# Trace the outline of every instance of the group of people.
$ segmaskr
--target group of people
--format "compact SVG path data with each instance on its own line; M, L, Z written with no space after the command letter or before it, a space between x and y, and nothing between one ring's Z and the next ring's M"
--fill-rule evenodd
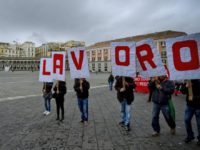
M152 118L152 127L154 131L152 135L155 137L160 135L159 115L161 111L170 129L171 134L174 135L176 131L176 127L175 116L171 113L169 105L170 101L173 104L171 100L175 89L175 85L173 81L168 80L167 76L151 77L148 85L150 93L149 97L148 102L153 101ZM185 113L185 125L187 133L187 136L184 141L187 143L191 142L195 137L192 128L191 121L193 116L195 115L197 124L198 132L197 140L198 140L197 144L200 145L200 91L199 93L200 85L200 80L196 79L197 80L187 80L181 87L180 91L184 94L186 94L186 104L187 102ZM117 92L117 98L121 106L121 110L122 116L119 125L127 131L131 130L130 125L131 105L134 100L134 89L137 88L133 78L129 77L121 76L117 76L115 77L111 74L108 79L109 88L111 91L115 80L116 80L114 87ZM43 95L45 102L45 110L44 114L47 115L50 113L51 109L50 101L52 97L56 99L57 116L56 120L64 121L64 96L67 92L66 83L62 81L57 81L53 89L54 92L52 94L51 90L53 86L53 83L44 83L43 90ZM81 123L88 123L88 101L90 85L88 81L84 78L80 78L74 80L74 89L76 93L77 97L78 106L81 114ZM60 109L61 111L61 119L60 116Z
M57 81L54 87L52 82L47 83L47 82L44 83L42 92L43 92L44 101L45 107L44 115L49 115L51 111L51 99L54 98L56 102L56 109L57 115L56 120L61 121L61 123L64 119L64 97L67 92L66 82L62 81ZM82 79L75 79L74 88L75 91L77 96L78 104L79 109L81 113L81 121L82 123L86 122L87 124L88 120L88 100L90 84L89 83L85 78L80 78ZM60 114L60 110L61 112L61 117ZM52 94L52 90L53 88L53 92Z
M153 103L152 122L152 126L154 131L153 136L159 136L160 132L159 117L160 110L161 110L167 123L171 129L171 134L175 134L176 123L175 122L175 116L171 115L170 108L169 104L171 100L171 95L175 92L176 86L173 82L168 80L166 76L162 76L160 77L156 78L151 78L148 85L149 89L149 95L148 102L152 101ZM200 91L199 93L200 85L200 79L195 79L191 80L187 80L183 83L181 85L178 89L179 89L181 93L186 95L186 107L184 117L185 126L187 134L187 136L184 141L187 143L191 142L195 138L191 122L194 115L195 115L196 119L197 127L198 131L197 140L197 144L200 145Z

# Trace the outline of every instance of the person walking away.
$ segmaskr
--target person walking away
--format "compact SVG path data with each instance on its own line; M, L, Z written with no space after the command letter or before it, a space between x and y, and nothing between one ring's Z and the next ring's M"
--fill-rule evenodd
M173 82L168 80L167 77L168 76L159 76L158 78L154 78L150 84L149 83L149 88L153 91L152 98L153 105L152 120L152 125L154 132L152 135L153 136L159 136L160 134L160 129L159 118L160 110L161 110L167 123L171 129L171 134L174 135L176 126L175 121L170 113L169 106L168 108L168 103L171 98L172 93L173 94L175 87Z
M136 88L136 85L134 81L131 77L127 77L121 76L117 78L116 77L116 81L115 88L117 92L117 96L119 103L120 101L121 107L122 119L120 123L119 121L119 125L125 128L126 131L130 131L131 130L130 125L130 117L131 105L134 100L134 94L133 89Z
M67 92L67 89L65 81L57 81L57 82L53 90L54 90L53 98L54 97L56 101L57 115L56 121L57 120L63 121L64 119L64 97ZM60 120L60 109L61 110L61 114L62 116Z
M43 114L45 115L49 115L51 111L51 105L52 91L51 92L53 84L52 82L44 82L42 91L43 93L44 102L45 110Z
M113 84L114 80L114 77L111 73L108 79L108 82L110 91L112 91Z
M187 136L184 141L187 143L191 142L195 137L194 138L194 133L192 127L191 121L194 115L195 115L196 119L197 126L198 132L197 140L197 145L199 145L200 147L200 91L199 93L200 85L200 79L192 79L194 80L190 80L186 81L186 83L182 85L181 90L182 93L185 94L186 94L186 105L184 121L185 121L185 127L187 132Z
M74 88L75 91L77 96L78 104L79 109L81 113L81 123L86 123L87 125L88 121L88 103L89 91L90 85L88 81L84 78L80 78L82 79L75 79Z

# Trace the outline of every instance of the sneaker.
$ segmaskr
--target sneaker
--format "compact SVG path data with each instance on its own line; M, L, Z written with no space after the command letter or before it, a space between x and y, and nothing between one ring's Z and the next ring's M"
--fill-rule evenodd
M152 137L157 137L161 134L157 132L153 132Z
M44 111L43 114L46 115L47 111Z
M126 126L125 125L123 121L122 121L118 123L120 124L119 125L122 127Z
M171 130L170 131L172 135L175 135L176 131L176 129L175 128L171 128Z
M186 138L185 138L184 142L187 143L192 142L190 141L194 140L194 137L190 138L188 137Z
M84 120L81 120L80 123L84 123Z
M199 146L200 146L200 140L198 140L196 144Z
M49 115L51 113L48 111L47 110L46 115Z
M129 123L128 125L124 125L125 130L127 131L131 131Z
M84 125L88 125L88 121L84 121Z

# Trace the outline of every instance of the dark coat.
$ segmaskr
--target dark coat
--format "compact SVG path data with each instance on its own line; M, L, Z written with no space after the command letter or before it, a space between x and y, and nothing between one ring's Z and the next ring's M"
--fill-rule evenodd
M155 103L163 105L167 105L168 104L168 100L170 99L172 94L173 94L175 87L173 82L168 80L165 80L160 83L160 84L162 88L160 90L156 88L156 86L155 82L150 82L149 85L150 90L152 90L153 91L152 96L152 101Z
M82 84L83 91L80 90L80 80L78 79L75 80L74 89L77 95L77 97L82 99L90 97L89 96L89 91L90 85L88 81L84 80Z
M112 75L110 75L108 79L108 82L114 82L114 76Z
M47 99L51 99L52 97L52 92L51 91L53 84L52 82L48 83L49 82L45 82L43 85L43 96L46 100L47 97Z
M188 106L195 108L200 109L200 80L191 80L192 84L192 87L193 97L192 101L189 101L188 96L189 98L188 89L186 86L186 84L183 84L181 87L180 91L184 94L186 94L186 101Z
M59 99L60 98L64 98L64 96L67 92L67 90L66 83L63 81L59 81L59 83L58 88L57 85L54 85L56 86L52 89L54 90L53 98ZM55 93L57 92L57 88L58 89L59 93Z
M133 79L129 77L125 77L125 81L129 84L125 87L126 90L122 92L120 92L120 90L123 86L122 81L122 77L118 77L120 78L117 78L115 86L115 88L117 91L117 97L120 103L125 99L127 100L128 105L130 105L134 100L134 94L133 89L136 88L136 85Z
M51 82L47 83L49 82L45 82L43 85L43 91L44 89L46 93L50 93L53 85L53 83Z

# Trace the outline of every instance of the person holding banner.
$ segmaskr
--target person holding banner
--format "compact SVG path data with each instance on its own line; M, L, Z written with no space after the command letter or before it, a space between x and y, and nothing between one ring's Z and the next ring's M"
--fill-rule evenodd
M111 73L108 79L108 82L110 91L112 91L113 84L114 80L114 78L112 74Z
M174 135L176 126L175 121L172 116L169 109L168 103L171 98L172 93L173 94L175 87L173 82L168 80L167 77L168 76L160 76L157 78L152 79L152 81L149 85L149 88L153 91L152 98L153 105L152 120L152 125L154 132L152 135L153 137L158 136L160 135L160 131L159 118L160 110L162 110L162 112L167 123L171 129L171 134Z
M64 96L67 92L67 89L65 81L57 81L55 86L53 90L54 90L53 99L54 97L56 101L57 111L57 116L56 120L64 121L62 120L64 120ZM61 111L61 116L62 114L61 120L60 119L60 109Z
M117 92L117 97L119 101L121 104L122 120L119 124L120 126L124 127L126 131L130 131L130 115L131 105L134 99L134 96L133 89L136 88L136 85L134 81L131 77L127 77L121 76L117 78L116 77L116 81L115 88Z
M53 84L52 82L44 82L43 88L42 93L43 91L43 95L45 107L44 115L49 115L51 110L51 103L50 103L52 96L52 92L51 91Z
M88 101L89 91L90 85L88 81L84 78L78 79L79 78L75 79L74 89L77 95L78 102L78 106L81 113L81 121L79 122L84 123L88 123Z
M149 94L147 102L151 102L152 96L153 91L152 90L150 87L149 89L149 85L152 83L152 79L154 78L151 77L148 83Z
M198 134L197 138L198 140L197 145L200 145L200 91L199 93L200 85L200 79L192 79L194 80L189 80L182 86L181 91L184 94L186 94L186 104L187 102L185 113L185 125L187 133L187 136L184 141L187 143L191 142L194 138L194 133L192 129L191 121L193 117L193 115L195 115L197 124Z

